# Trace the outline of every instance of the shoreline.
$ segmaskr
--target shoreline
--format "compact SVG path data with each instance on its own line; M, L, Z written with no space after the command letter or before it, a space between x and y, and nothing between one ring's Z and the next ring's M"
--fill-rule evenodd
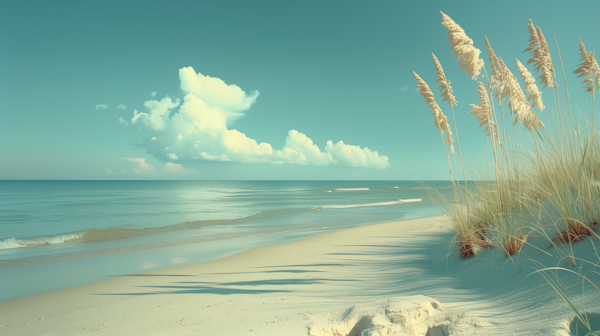
M357 328L385 328L389 331L454 335L478 335L535 334L542 331L559 336L571 314L556 294L538 278L530 277L522 285L515 285L524 277L516 270L507 276L491 273L492 267L483 258L464 261L453 256L449 246L454 235L442 216L438 216L337 230L280 244L255 248L214 260L164 268L142 273L120 276L97 282L33 295L0 303L0 333L9 335L70 334L193 335L308 335L321 336L346 335ZM394 309L404 315L401 324L389 316ZM587 302L589 311L598 303ZM529 318L525 323L514 323L513 319L520 321Z

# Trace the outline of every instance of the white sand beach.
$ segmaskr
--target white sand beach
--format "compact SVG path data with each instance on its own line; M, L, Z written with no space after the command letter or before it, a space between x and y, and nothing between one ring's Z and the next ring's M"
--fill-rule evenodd
M336 231L283 244L257 248L221 259L114 278L86 285L29 296L0 304L0 335L311 335L316 336L361 335L569 335L568 327L575 314L539 274L528 276L534 270L517 267L494 248L468 260L460 260L450 244L454 234L444 216L373 225ZM584 304L587 312L598 312L600 307L599 292L587 286L583 303L580 284L574 283L570 295L576 304ZM541 255L539 251L525 247L519 257Z

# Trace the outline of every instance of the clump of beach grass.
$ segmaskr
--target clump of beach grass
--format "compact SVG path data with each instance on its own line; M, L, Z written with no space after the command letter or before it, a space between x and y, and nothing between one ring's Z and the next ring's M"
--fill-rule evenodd
M452 109L454 133L448 119L436 101L434 94L425 81L414 72L418 89L434 115L434 127L438 129L447 158L455 199L444 205L456 229L460 255L466 257L477 255L477 246L499 246L509 256L514 255L526 242L532 222L547 222L559 230L552 240L556 244L574 243L594 234L596 224L600 218L600 207L595 202L600 200L600 149L595 140L595 130L589 122L579 125L572 116L571 110L565 111L564 99L560 97L549 46L540 27L535 27L529 19L529 46L524 50L532 55L526 64L532 64L542 86L552 90L556 108L546 113L548 128L536 114L547 110L533 75L521 61L515 58L515 63L525 84L525 91L502 59L496 55L487 37L485 39L491 70L489 75L480 56L481 52L462 28L447 15L442 13L442 25L447 31L452 50L461 68L474 80L484 71L484 81L476 82L480 100L479 105L471 104L471 113L476 117L491 143L487 156L491 158L493 175L488 177L493 183L467 183L465 165L458 142L460 166L456 165L453 138L459 136L453 110L458 104L449 81L446 77L439 60L433 54L433 59L443 103L447 101ZM589 52L580 40L581 63L574 72L582 77L585 91L591 94L594 101L600 71L593 52ZM593 106L589 118L593 121ZM462 178L464 183L459 182L459 171ZM504 114L504 108L508 109L509 114Z
M487 137L486 174L482 181L467 181L468 166L463 159L458 141L459 152L455 154L452 137L460 138L454 116L457 99L437 57L433 56L442 102L448 102L452 110L454 132L425 80L414 73L419 91L434 114L434 125L439 131L446 155L455 198L443 202L447 216L456 230L456 241L459 256L464 259L475 256L480 249L500 248L507 258L519 253L532 237L545 237L559 259L568 258L577 267L598 267L600 261L595 263L576 255L574 245L587 239L600 239L598 232L600 217L600 147L594 121L595 92L600 88L600 68L593 52L587 50L581 39L578 44L582 62L573 71L582 81L583 91L590 96L589 113L581 106L583 122L578 122L573 115L564 68L557 43L557 50L564 79L564 89L559 87L549 45L541 29L529 21L529 44L524 51L531 55L525 64L515 58L515 64L525 85L525 91L501 57L496 55L487 37L485 39L489 60L490 74L477 48L463 29L446 14L442 13L442 25L447 31L451 48L461 68L474 81L484 72L483 79L476 84L480 100L479 104L472 104L469 112L477 118ZM556 290L573 308L577 316L591 333L584 313L580 313L562 291ZM562 268L541 268L538 270L551 285L555 283L546 272ZM543 93L550 94L554 107L548 109L542 98ZM455 164L455 155L459 156L460 165ZM539 88L532 72L538 75ZM538 117L538 113L545 115L544 122ZM533 70L527 68L531 63Z

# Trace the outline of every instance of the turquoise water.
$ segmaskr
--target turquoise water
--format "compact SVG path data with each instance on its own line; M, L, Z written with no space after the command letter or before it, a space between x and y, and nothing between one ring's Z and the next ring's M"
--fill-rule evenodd
M439 215L441 211L422 189L422 184L415 181L0 181L0 274L3 284L0 294L0 301L100 280L110 277L180 264L210 260L255 247L279 243L332 230L374 223ZM451 192L450 182L425 181L426 185L447 193Z

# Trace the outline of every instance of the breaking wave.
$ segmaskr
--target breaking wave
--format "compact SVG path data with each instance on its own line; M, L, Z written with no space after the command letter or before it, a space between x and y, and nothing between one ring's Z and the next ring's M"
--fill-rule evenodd
M37 238L31 239L22 239L10 238L0 241L0 249L5 249L27 247L34 246L47 245L51 245L60 244L71 241L78 241L83 239L85 233L76 233L74 234L70 234L48 237Z
M369 188L338 188L334 190L338 191L362 191L369 190Z
M355 208L368 207L387 206L400 205L404 203L420 202L423 199L419 198L417 199L400 199L397 201L384 202L376 203L361 204L341 205L333 205L315 206L311 207L311 210L319 211L322 209L338 209Z

